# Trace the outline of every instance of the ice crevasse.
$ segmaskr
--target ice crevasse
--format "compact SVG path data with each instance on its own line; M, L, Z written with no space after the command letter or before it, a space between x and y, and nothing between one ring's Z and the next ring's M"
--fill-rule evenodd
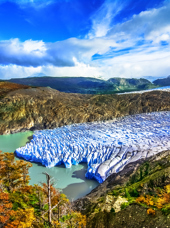
M125 165L129 163L145 157L149 157L161 151L170 149L170 112L154 112L156 113L141 114L115 119L111 121L77 124L62 127L50 130L35 131L32 140L23 147L18 148L15 152L17 156L32 162L38 162L45 166L50 168L64 163L65 167L68 168L81 162L87 162L88 166L86 177L91 179L94 178L101 184L110 174L121 171Z

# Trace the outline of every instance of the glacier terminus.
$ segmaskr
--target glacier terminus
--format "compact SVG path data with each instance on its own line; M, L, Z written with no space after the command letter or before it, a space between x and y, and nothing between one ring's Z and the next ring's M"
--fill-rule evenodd
M156 112L143 114L139 114L118 118L110 121L76 124L61 127L56 129L35 131L32 140L23 147L16 149L16 155L32 162L38 162L45 166L50 168L62 164L67 168L82 162L86 162L88 166L86 177L91 179L94 178L101 184L110 174L121 171L127 163L133 162L139 159L149 157L159 152L170 149L170 111L164 111L162 112Z

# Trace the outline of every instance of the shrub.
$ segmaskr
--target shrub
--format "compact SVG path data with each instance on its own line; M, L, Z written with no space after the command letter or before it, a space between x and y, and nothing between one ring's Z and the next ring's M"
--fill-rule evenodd
M111 208L110 212L113 213L115 213L115 209L113 208Z
M130 192L130 195L133 197L138 197L139 195L138 191L134 188L134 190L133 188Z
M129 204L130 203L124 202L126 203L122 203L121 206L121 210L125 209Z
M129 199L132 197L130 195L127 188L125 188L125 197Z
M117 196L119 195L118 191L114 190L112 191L112 195Z
M147 214L150 215L155 215L155 210L154 210L151 208L150 207L147 211Z
M166 205L166 206L162 208L162 212L165 216L166 215L170 214L170 204Z

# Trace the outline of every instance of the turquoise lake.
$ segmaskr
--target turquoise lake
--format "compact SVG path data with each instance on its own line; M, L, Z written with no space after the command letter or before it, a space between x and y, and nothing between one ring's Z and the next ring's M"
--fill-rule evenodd
M53 178L54 176L55 187L61 189L67 196L70 200L74 200L83 196L87 194L93 189L97 186L99 185L97 181L93 180L86 179L85 176L87 165L83 163L76 166L73 166L67 170L63 165L54 167L50 169L45 167L40 164L32 163L33 166L30 168L30 172L29 173L31 178L30 183L31 184L37 184L41 185L41 183L46 182L45 174L44 176L41 172L46 172L52 176ZM26 142L28 142L28 137L32 136L34 132L29 131L7 135L0 135L0 149L4 152L13 152L18 148L24 146L25 146Z

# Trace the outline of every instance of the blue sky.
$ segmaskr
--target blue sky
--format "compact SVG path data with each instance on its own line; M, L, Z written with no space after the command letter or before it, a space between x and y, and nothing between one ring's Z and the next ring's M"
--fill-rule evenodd
M97 77L105 79L115 77L169 76L170 72L170 0L107 0L48 0L0 0L0 79L6 79L16 77L27 77L32 75L67 76L84 76Z

